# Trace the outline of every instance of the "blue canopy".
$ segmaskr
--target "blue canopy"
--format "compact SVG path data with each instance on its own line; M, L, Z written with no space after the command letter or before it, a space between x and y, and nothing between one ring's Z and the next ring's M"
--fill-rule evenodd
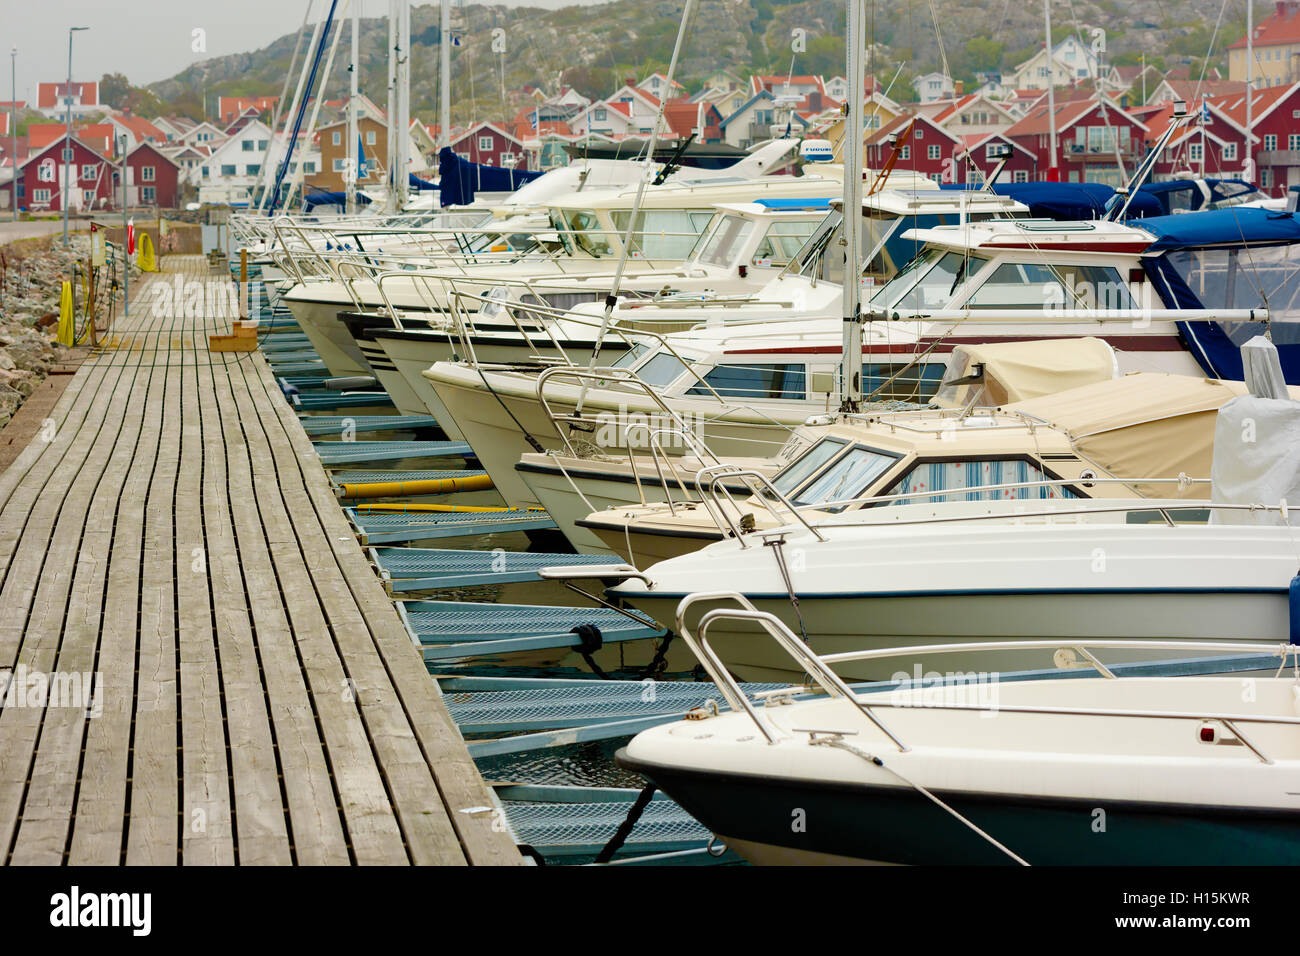
M1300 242L1300 222L1295 213L1252 207L1233 206L1227 208L1187 214L1162 216L1144 219L1139 226L1157 237L1150 250L1155 251L1190 248L1237 247L1244 245L1286 245Z
M345 206L347 198L346 192L318 190L310 193L305 197L305 212L311 212L316 206L327 205ZM356 198L358 205L365 205L371 203L371 199L358 191Z
M1184 211L1198 211L1205 205L1206 199L1201 187L1205 186L1209 194L1209 202L1216 203L1229 199L1241 199L1249 194L1259 194L1258 189L1247 181L1240 179L1207 178L1203 180L1178 179L1144 184L1141 191L1155 196L1164 208L1165 213L1174 213L1176 203Z
M443 147L439 154L440 194L440 206L469 205L478 189L489 192L512 192L522 185L544 175L541 171L514 170L473 163L460 157L449 147Z
M771 209L790 211L807 210L822 210L830 208L831 198L808 198L804 199L790 198L760 198L755 200L755 204Z
M408 186L419 191L438 190L438 185L419 178L412 173L408 173Z
M1107 212L1107 205L1116 194L1112 187L1096 183L1027 182L1023 183L995 183L992 188L995 194L1008 197L1027 206L1032 216L1065 221L1099 219ZM1146 195L1140 189L1129 206L1129 216L1141 217L1163 214L1164 208L1155 197ZM974 184L941 185L945 189L981 190L982 186Z

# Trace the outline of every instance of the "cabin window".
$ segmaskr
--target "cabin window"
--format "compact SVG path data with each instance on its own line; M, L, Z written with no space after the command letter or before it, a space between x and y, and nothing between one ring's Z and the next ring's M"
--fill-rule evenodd
M823 506L829 503L862 497L870 488L873 482L899 460L898 456L877 451L861 446L855 446L792 498L794 504ZM827 511L842 511L845 505L826 507Z
M595 211L579 210L566 212L564 216L567 233L566 239L576 243L577 247L591 255L597 257L611 254L611 246L608 238L605 234Z
M753 228L753 221L737 216L726 215L722 217L708 233L702 250L698 257L698 261L706 264L725 267L731 263L741 245L746 241Z
M1295 305L1300 302L1300 244L1227 250L1223 249L1174 251L1167 254L1168 261L1178 272L1205 309L1245 309L1269 307L1271 318L1270 329L1273 341L1279 345L1300 343L1300 306ZM1238 347L1254 335L1265 330L1262 322L1223 322L1219 325Z
M701 233L713 218L712 210L641 210L631 234L631 249L650 260L683 261L690 256L698 241ZM631 216L631 210L620 210L612 213L612 218L620 235L626 232Z
M848 445L846 440L835 438L826 438L816 443L788 465L773 479L773 485L781 493L788 496Z
M958 289L968 277L978 272L989 260L976 256L968 256L939 249L933 249L915 258L871 298L872 305L888 308L947 308Z
M718 395L752 399L783 399L800 400L806 397L805 368L802 364L787 363L766 365L718 365L703 376L704 380ZM697 384L687 391L687 395L710 395L710 389L704 384Z
M931 461L919 463L884 494L890 495L975 489L989 486L1046 481L1048 476L1039 468L1026 460L994 460L990 461ZM1037 485L1033 487L1015 488L978 492L963 491L958 493L897 499L886 504L897 505L951 501L1069 498L1079 497L1062 486Z
M665 387L677 379L686 368L682 360L672 353L662 352L653 356L635 371L637 375L643 382L655 387Z
M811 221L789 222L772 222L758 245L750 262L755 265L783 266L789 263L812 233L817 224Z
M970 308L1013 309L1093 309L1125 310L1135 308L1126 283L1114 267L1007 262L999 265L969 298L966 305Z

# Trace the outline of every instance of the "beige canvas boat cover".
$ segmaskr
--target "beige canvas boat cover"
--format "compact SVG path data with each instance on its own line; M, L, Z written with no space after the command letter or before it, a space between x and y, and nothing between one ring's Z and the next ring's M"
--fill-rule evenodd
M948 407L964 407L973 403L977 405L1003 405L1115 378L1117 370L1113 349L1100 338L1087 337L1075 339L1040 340L972 345L964 344L954 347L944 378L945 383L966 377L975 365L983 364L983 382L942 386L934 401Z
M1008 411L1023 411L1065 429L1080 455L1116 477L1176 477L1181 473L1194 478L1210 478L1217 414L1223 404L1247 391L1243 383L1168 374L1143 372L1006 406ZM1208 498L1208 485L1193 486L1182 493L1169 484L1135 485L1144 496ZM1291 387L1292 394L1300 399L1300 388Z

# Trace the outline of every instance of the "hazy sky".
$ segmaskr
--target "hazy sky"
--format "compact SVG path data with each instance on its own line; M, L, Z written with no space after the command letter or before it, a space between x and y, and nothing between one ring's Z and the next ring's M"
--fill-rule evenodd
M73 41L73 80L97 80L106 72L122 72L137 86L164 79L203 59L260 49L279 36L300 28L308 0L41 0L35 5L22 5L16 0L0 0L0 51L6 54L16 46L17 99L34 101L38 81L63 81L67 72L68 27L87 26L91 30L75 34ZM493 0L508 6L558 7L599 0ZM353 0L360 3L362 17L386 16L389 0ZM0 100L10 99L10 63L1 61ZM192 31L198 27L206 31L206 53L192 52ZM330 0L314 0L313 21L327 12Z

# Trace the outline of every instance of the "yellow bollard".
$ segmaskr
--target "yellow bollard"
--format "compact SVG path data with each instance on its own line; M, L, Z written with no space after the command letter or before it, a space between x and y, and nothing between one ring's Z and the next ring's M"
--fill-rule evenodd
M73 305L73 290L71 281L65 280L62 284L59 318L56 331L56 341L65 346L70 347L74 346L75 328L75 321Z

